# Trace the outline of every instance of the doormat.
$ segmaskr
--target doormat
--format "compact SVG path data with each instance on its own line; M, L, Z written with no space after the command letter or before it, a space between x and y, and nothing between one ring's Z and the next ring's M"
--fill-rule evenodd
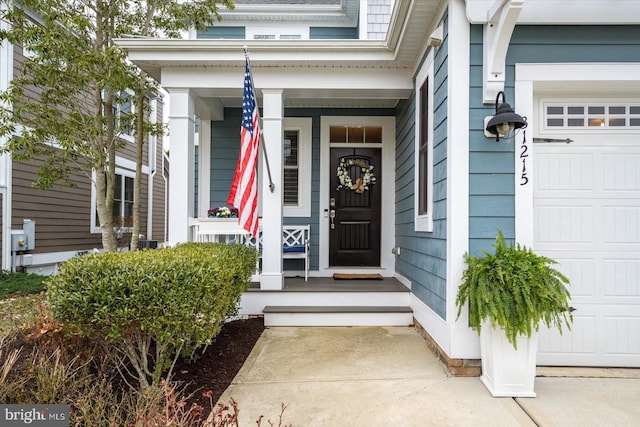
M379 274L357 274L337 273L333 273L333 279L338 280L382 280L383 276Z

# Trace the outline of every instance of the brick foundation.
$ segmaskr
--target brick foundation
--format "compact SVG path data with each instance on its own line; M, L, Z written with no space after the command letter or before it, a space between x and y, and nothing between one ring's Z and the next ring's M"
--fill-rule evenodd
M437 343L427 332L418 321L414 317L414 325L419 334L425 339L428 347L445 365L453 376L468 377L477 377L481 375L481 361L478 359L454 359L449 357L440 347Z

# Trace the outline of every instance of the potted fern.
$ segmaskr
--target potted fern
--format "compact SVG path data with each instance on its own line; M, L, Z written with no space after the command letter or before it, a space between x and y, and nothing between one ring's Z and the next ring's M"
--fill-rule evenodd
M483 251L483 256L475 257L465 254L466 267L456 299L459 318L465 303L469 301L469 325L480 333L481 345L482 371L481 380L493 396L535 397L534 387L538 331L541 323L549 327L556 327L561 334L564 326L569 329L573 319L569 305L570 294L565 285L569 284L569 280L552 266L557 262L536 254L531 250L518 244L507 244L502 232L498 230L494 254Z

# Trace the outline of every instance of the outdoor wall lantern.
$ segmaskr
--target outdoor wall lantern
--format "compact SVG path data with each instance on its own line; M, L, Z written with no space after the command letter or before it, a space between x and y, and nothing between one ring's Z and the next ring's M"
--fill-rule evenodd
M514 136L514 131L521 128L526 128L527 124L526 119L514 112L511 106L506 101L504 91L499 91L496 97L496 102L495 115L492 117L485 117L485 136L490 137L496 137L496 141L499 142L501 137L505 140ZM502 103L499 103L501 95L502 97Z

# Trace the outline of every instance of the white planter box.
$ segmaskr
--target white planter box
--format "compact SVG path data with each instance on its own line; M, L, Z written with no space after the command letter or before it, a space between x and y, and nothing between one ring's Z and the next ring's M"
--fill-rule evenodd
M536 372L536 358L538 339L538 332L533 331L531 338L519 336L517 340L518 350L514 349L513 345L508 341L502 329L493 329L489 323L484 323L481 330L481 347L482 369L481 381L494 397L536 397L534 390L534 384Z

